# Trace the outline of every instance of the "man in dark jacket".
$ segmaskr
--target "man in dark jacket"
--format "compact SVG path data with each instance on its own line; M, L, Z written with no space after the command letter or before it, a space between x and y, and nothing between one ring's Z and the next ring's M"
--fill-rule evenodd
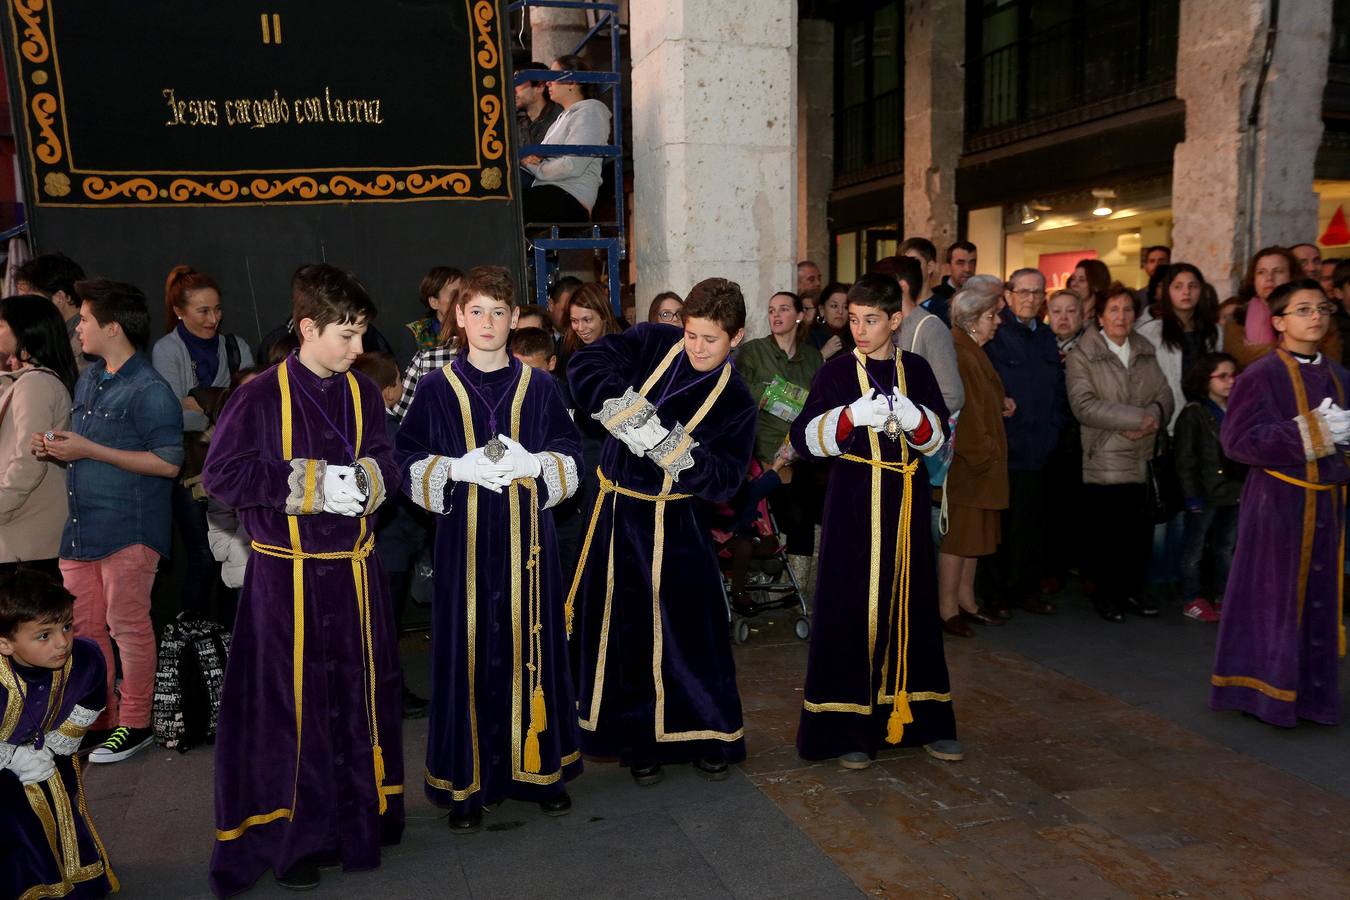
M1047 519L1045 469L1068 417L1066 388L1055 336L1049 327L1039 320L1045 301L1045 278L1039 270L1027 268L1014 272L1004 296L1007 303L998 332L984 347L1003 382L1006 397L1013 402L1004 419L1009 459L1009 507L1003 514L1001 543L996 554L980 567L986 571L983 595L987 609L1005 611L1015 604L1032 613L1047 614L1054 612L1054 606L1040 597L1039 587L1044 565L1044 536Z

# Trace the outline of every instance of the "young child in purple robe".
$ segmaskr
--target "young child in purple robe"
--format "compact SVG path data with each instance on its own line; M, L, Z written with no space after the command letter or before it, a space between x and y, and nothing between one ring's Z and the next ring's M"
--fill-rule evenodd
M242 589L222 694L215 754L216 843L211 864L211 887L221 897L243 891L270 868L281 886L302 891L319 885L319 867L340 865L348 872L379 867L382 847L399 842L404 824L398 639L384 569L374 542L378 511L400 482L380 391L372 381L350 370L377 309L356 277L329 264L312 264L298 270L292 282L293 317L300 348L236 391L217 424L203 471L203 484L214 499L235 509L253 547Z
M1275 350L1249 365L1236 379L1221 430L1222 449L1232 459L1251 467L1241 496L1237 544L1222 612L1210 698L1211 709L1245 711L1273 725L1293 727L1300 718L1331 726L1340 722L1339 661L1346 651L1342 585L1350 436L1346 370L1318 350L1333 322L1334 307L1316 281L1309 279L1282 284L1265 300L1281 343Z
M563 816L572 808L565 784L581 772L574 694L569 669L563 605L564 593L552 509L575 493L580 482L581 438L551 377L514 358L506 347L516 318L512 276L499 266L478 266L465 275L453 313L468 348L451 363L422 377L397 437L407 498L435 516L432 642L433 690L424 787L429 800L450 810L449 828L458 835L481 829L483 810L509 800L537 803L544 815Z
M88 728L104 707L106 665L95 642L73 636L74 597L59 583L39 571L21 570L0 576L0 709L6 710L0 725L0 897L103 897L119 888L85 803L80 768L73 757Z

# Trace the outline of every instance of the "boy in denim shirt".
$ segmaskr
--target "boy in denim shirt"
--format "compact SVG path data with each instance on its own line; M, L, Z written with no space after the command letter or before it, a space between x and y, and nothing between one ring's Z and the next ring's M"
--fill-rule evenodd
M152 742L151 713L156 650L150 615L150 595L159 559L170 555L170 488L183 460L182 407L145 352L149 330L149 314L144 294L132 285L99 279L76 282L75 288L82 305L77 333L84 353L101 358L82 372L75 391L70 430L34 434L31 449L39 457L66 462L69 515L62 537L60 566L66 588L75 596L75 632L98 643L107 661L107 708L92 727L102 733L88 759L96 763L113 763L127 758ZM114 691L113 640L117 643L123 675L120 697Z

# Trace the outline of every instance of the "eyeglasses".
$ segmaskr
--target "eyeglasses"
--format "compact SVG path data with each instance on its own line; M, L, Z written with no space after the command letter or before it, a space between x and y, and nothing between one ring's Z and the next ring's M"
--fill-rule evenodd
M1215 380L1230 381L1235 379L1236 374L1231 372L1222 372L1220 373L1215 373L1210 376L1210 380Z
M1286 310L1282 315L1290 315L1301 318L1307 318L1317 315L1324 317L1331 317L1335 312L1335 307L1329 304L1322 304L1315 306L1301 306Z
M1024 299L1028 298L1043 299L1047 296L1046 292L1042 290L1017 289L1011 291L1012 294Z
M682 313L678 311L664 310L658 313L658 318L663 322L669 322L680 321L682 318Z

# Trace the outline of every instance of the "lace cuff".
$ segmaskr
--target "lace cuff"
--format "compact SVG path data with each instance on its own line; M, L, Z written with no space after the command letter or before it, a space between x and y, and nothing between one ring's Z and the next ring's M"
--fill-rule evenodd
M692 435L687 434L682 423L676 423L664 439L647 453L647 457L663 469L674 482L678 482L680 474L694 465L692 450L699 446L699 442L693 440Z
M448 510L446 487L450 478L451 458L442 456L428 456L416 461L410 465L409 476L405 483L405 490L409 497L419 506L435 514L445 514Z
M65 722L55 730L47 733L44 739L44 745L57 755L70 756L77 750L89 727L102 710L92 710L76 705Z
M294 459L290 461L291 472L288 478L288 494L284 504L285 515L312 515L322 510L324 505L323 486L326 462L322 460L304 459Z
M573 496L579 487L579 478L575 460L570 456L549 451L534 454L541 464L541 477L548 490L548 496L542 508L548 509Z
M386 497L386 490L381 471L379 466L373 458L365 457L357 460L356 464L365 472L369 489L366 504L363 515L368 516L373 514L383 502Z
M1306 460L1311 462L1337 453L1329 422L1318 409L1311 409L1308 414L1295 417L1301 438Z
M599 412L592 414L592 418L598 421L611 433L616 435L640 428L656 415L656 407L630 386L621 397L604 401Z
M838 456L843 452L838 443L839 421L846 407L837 407L811 420L803 431L808 450L812 456L822 458Z
M0 742L0 770L6 768L12 759L17 746L6 742Z

